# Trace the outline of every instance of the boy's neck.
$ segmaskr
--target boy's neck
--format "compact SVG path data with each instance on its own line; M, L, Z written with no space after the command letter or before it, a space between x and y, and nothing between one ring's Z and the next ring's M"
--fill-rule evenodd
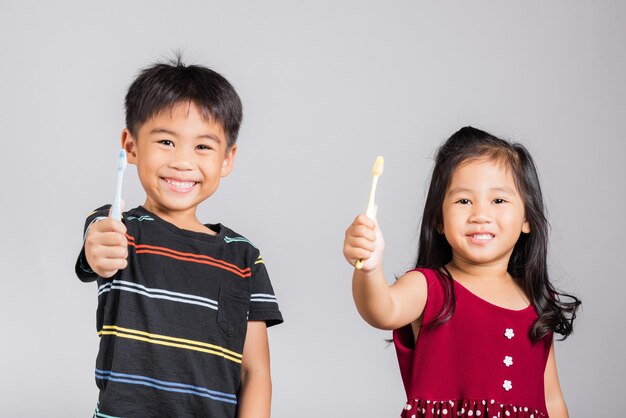
M212 230L203 224L197 219L196 214L197 206L184 210L178 211L174 211L163 208L146 201L143 207L150 212L181 229L195 232L204 233L211 235L216 235L215 231Z

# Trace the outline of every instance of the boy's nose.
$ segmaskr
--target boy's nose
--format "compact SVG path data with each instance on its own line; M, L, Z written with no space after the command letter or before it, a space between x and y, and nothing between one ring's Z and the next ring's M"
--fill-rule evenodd
M184 149L184 147L179 147L175 152L171 153L171 158L168 165L174 169L184 171L193 169L192 154Z
M173 160L168 163L169 167L180 171L188 171L193 169L193 165L190 161L180 160Z

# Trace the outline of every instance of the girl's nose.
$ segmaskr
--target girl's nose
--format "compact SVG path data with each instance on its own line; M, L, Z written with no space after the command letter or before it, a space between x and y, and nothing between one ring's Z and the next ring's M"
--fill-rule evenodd
M484 205L479 203L475 203L472 208L473 208L469 221L472 223L476 223L481 224L490 222L492 218L490 214L490 209L488 205Z

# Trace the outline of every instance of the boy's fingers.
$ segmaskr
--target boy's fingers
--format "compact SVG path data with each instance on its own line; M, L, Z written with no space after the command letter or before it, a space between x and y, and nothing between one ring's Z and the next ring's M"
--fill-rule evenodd
M101 221L98 223L105 223L104 226L106 231L110 232L114 232L122 234L126 234L127 230L126 226L120 221L109 218Z
M126 248L128 244L126 237L116 232L110 232L102 234L100 238L99 243L100 245L110 247L119 247Z

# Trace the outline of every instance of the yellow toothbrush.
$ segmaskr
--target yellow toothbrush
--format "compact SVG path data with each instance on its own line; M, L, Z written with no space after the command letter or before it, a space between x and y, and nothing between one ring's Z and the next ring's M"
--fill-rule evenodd
M374 220L375 216L375 195L378 178L383 172L384 166L384 158L378 155L372 168L372 182L370 192L369 199L366 211L366 216L373 220ZM361 269L363 266L363 260L360 259L356 261L355 266L356 269Z

